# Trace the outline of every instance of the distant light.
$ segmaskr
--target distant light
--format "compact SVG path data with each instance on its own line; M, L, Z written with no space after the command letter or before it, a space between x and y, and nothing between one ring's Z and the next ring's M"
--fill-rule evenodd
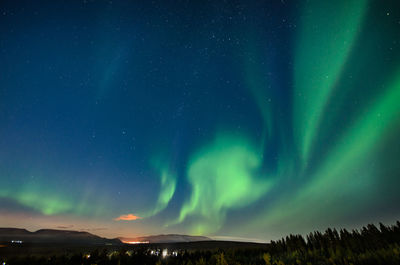
M162 257L165 258L168 254L168 250L166 249L165 248L162 252Z
M148 241L123 241L123 243L130 244L147 244L150 242Z

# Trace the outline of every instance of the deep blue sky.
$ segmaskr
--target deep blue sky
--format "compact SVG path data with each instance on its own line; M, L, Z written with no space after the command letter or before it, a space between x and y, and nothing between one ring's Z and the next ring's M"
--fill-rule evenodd
M400 148L396 135L400 132L399 81L400 59L400 9L396 1L378 1L356 0L328 3L313 1L0 1L0 196L1 226L17 226L31 229L64 227L87 230L107 236L127 236L162 233L181 233L252 238L267 240L291 233L302 233L331 226L352 227L371 222L392 222L398 218L400 198L396 189L398 183Z

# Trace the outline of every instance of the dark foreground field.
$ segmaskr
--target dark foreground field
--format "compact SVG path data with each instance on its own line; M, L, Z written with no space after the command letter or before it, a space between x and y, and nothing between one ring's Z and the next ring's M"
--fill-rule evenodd
M374 225L369 225L359 230L348 231L344 229L338 231L334 229L327 229L325 233L315 232L309 234L305 238L299 235L290 235L278 241L267 244L219 241L208 241L181 243L171 243L128 245L123 244L119 245L88 246L76 244L18 244L7 242L0 243L0 264L114 264L179 264L190 265L211 264L215 265L230 264L238 265L243 264L331 264L400 264L400 224L398 221L394 226L386 226L380 223L379 228Z
M242 249L259 249L266 248L268 244L245 242L217 241L212 240L210 241L189 242L175 243L165 243L143 244L131 245L125 244L110 246L83 245L75 244L77 245L66 244L32 243L14 244L7 242L0 242L0 257L7 257L30 256L38 257L45 256L47 257L52 256L71 255L91 253L95 252L100 253L106 252L107 253L123 252L123 253L131 251L135 252L145 252L149 250L160 251L159 256L162 255L161 251L165 249L169 250L170 254L174 251L180 253L184 252L209 251L223 250Z

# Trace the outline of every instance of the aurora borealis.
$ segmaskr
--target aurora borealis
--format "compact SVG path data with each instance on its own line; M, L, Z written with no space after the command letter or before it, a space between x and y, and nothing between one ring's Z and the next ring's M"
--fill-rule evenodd
M303 233L328 227L355 227L374 222L392 223L400 218L400 140L400 3L396 1L349 0L321 1L106 1L0 1L0 227L21 227L33 230L43 228L64 228L89 231L106 237L175 233L268 241L290 233Z

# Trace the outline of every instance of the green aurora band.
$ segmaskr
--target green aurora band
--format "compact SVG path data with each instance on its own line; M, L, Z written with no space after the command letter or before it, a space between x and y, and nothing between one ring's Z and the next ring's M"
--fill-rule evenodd
M307 169L310 158L310 151L317 142L319 127L330 98L335 89L339 89L338 82L358 34L367 10L368 1L352 0L332 3L317 1L309 1L303 11L302 21L295 53L293 126L300 164L297 170L292 171L288 168L277 170L277 175L253 179L255 175L264 176L261 172L254 173L254 169L259 168L262 162L263 153L269 151L256 152L260 149L250 147L248 138L233 139L230 135L220 135L215 142L197 152L190 161L187 177L192 187L192 196L182 207L178 222L183 222L190 217L194 218L190 232L198 234L213 234L222 227L228 210L247 206L264 197L277 185L286 178L307 178L311 180L299 185L298 191L282 191L282 196L265 209L259 217L245 225L247 231L251 231L255 228L283 226L301 230L301 223L306 231L310 228L307 224L319 222L309 220L313 217L333 224L352 209L366 207L365 202L373 200L370 195L376 192L376 170L373 166L375 146L380 139L400 116L400 81L396 72L396 79L389 88L371 105L366 107L360 117L343 135L329 152L311 176L305 176L310 173ZM253 60L245 63L247 83L254 97L264 122L264 131L260 146L264 148L271 135L280 129L272 126L273 113L272 104L264 99L269 98L266 80L260 77L259 64ZM279 161L280 165L288 166L289 161ZM336 208L338 204L342 205L341 209ZM356 199L353 194L359 194Z
M106 198L102 197L93 199L94 195L89 189L84 192L82 198L76 198L60 193L56 191L56 185L48 183L45 185L40 184L37 182L30 181L30 182L21 183L12 189L0 189L0 198L10 198L21 204L34 210L46 216L65 214L72 214L80 216L99 216L104 215L108 204ZM11 187L11 185L3 183L2 187ZM51 184L52 188L48 189Z
M345 110L330 110L335 94L339 98L338 109L345 103L347 94L361 88L346 86L345 70L350 61L368 13L369 2L365 0L318 1L310 0L300 9L299 24L296 30L293 57L293 72L287 74L293 77L291 118L288 127L277 127L280 118L276 109L280 103L270 102L274 97L264 76L268 69L261 69L260 61L247 58L241 61L245 83L259 113L263 132L258 140L250 134L239 133L234 130L218 132L203 145L191 151L181 177L169 159L152 159L150 164L159 178L159 191L150 210L138 211L138 215L145 219L155 218L168 209L178 192L180 181L189 185L189 191L175 210L174 215L159 222L166 227L199 235L217 235L221 231L232 235L245 236L249 232L255 234L262 228L283 228L270 233L269 237L279 237L280 230L300 232L311 230L309 226L322 229L330 223L334 225L346 219L352 210L365 208L379 196L379 168L374 164L378 159L380 139L400 129L400 64L391 67L396 68L381 78L386 82L371 100L366 99L357 109L355 117L344 127L337 130L338 134L326 136L324 125L338 118ZM46 216L69 214L80 216L105 216L111 220L116 212L108 213L110 196L105 195L95 199L94 192L87 191L78 199L63 193L55 192L58 184L42 182L46 185L29 182L14 183L2 180L0 187L0 198L9 198ZM249 207L258 202L262 205L252 220L240 221L228 228L224 225L229 223L229 213ZM277 169L272 173L263 167L268 155L268 144L277 139L283 148L277 162ZM256 56L258 52L252 45L246 45L247 53ZM326 147L321 144L327 137L332 142ZM126 210L136 213L137 204ZM117 59L113 64L112 69L120 67ZM234 225L242 227L243 233L235 230ZM110 77L105 76L104 84L108 82ZM277 135L285 135L280 138L272 138ZM324 149L320 154L314 151ZM293 146L287 143L293 140ZM103 90L98 97L103 97ZM292 129L292 134L285 132ZM274 66L269 63L266 68Z
M378 158L374 156L380 137L389 131L394 120L400 121L400 109L398 105L400 101L400 72L398 72L392 84L376 102L362 114L360 119L353 126L338 142L336 146L318 169L310 182L302 188L300 192L283 197L275 203L273 207L255 221L248 224L248 230L259 225L273 227L280 227L282 220L286 220L284 226L302 228L306 231L312 225L323 229L326 224L317 224L322 220L333 223L336 218L340 218L340 214L351 212L351 209L363 207L366 201L373 203L374 197L371 198L371 193L379 194L379 190L375 190L377 183L374 162Z
M140 217L145 218L151 217L157 214L165 209L175 193L177 181L176 174L171 172L170 167L166 166L159 160L154 160L153 162L155 169L156 167L160 174L160 190L158 198L154 207L150 211L146 211L140 214Z
M266 178L254 177L261 165L262 161L258 154L258 150L244 137L237 137L226 135L221 136L217 136L213 143L203 148L193 155L189 163L187 175L193 190L190 199L183 206L181 210L178 222L182 222L189 216L195 217L196 221L192 224L191 233L198 234L203 234L217 231L224 222L225 214L228 210L240 208L249 205L258 199L270 189L271 185L271 181Z
M366 10L367 0L333 1L320 1L314 0L308 2L302 13L298 40L296 44L294 68L294 124L296 131L296 136L302 159L306 163L312 146L312 142L316 137L319 124L328 99L330 96L340 75L357 36Z

